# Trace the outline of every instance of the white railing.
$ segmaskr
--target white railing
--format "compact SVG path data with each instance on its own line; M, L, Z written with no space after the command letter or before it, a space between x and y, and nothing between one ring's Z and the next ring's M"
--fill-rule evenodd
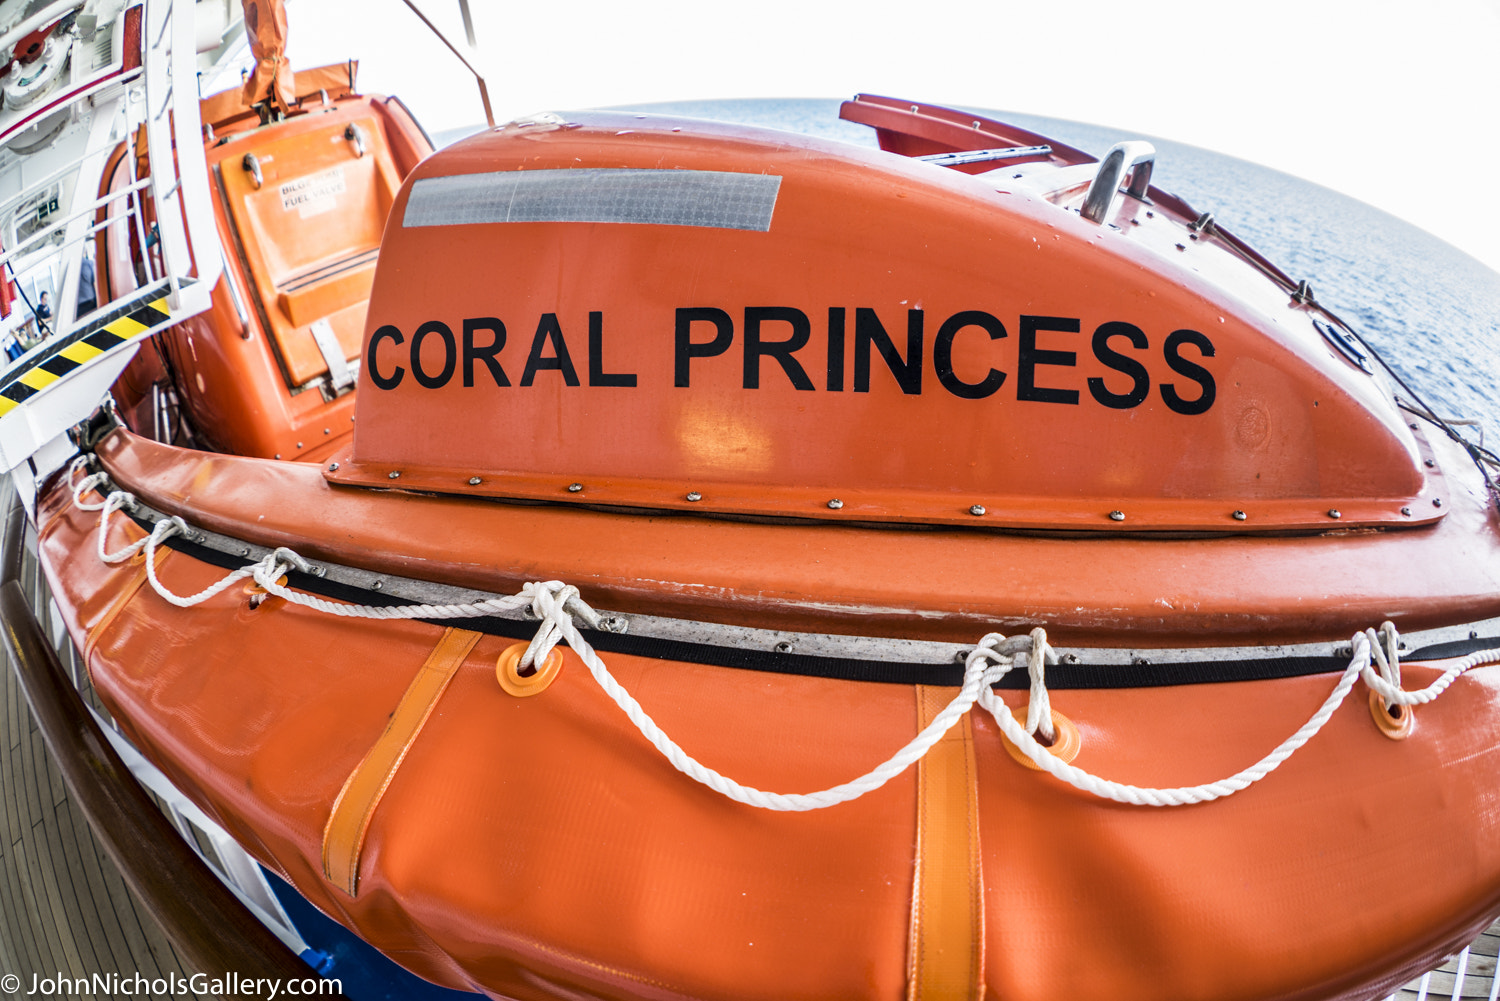
M7 51L30 32L52 26L48 52L29 68L17 67L0 87L57 73L48 90L0 109L0 279L14 295L8 314L0 319L0 344L9 350L0 367L0 471L14 471L21 496L30 502L33 480L55 468L67 451L65 431L93 411L135 350L146 327L155 330L205 310L221 271L199 116L194 6L191 0L157 0L126 6L108 23L66 21L77 4L62 0L0 34L0 51ZM133 292L102 303L79 285L95 237L111 226L128 228L139 251ZM112 153L123 146L125 179L101 194L101 182ZM41 316L39 297L44 290L54 299L51 318ZM144 143L145 177L137 168L138 143ZM132 313L152 320L144 325L126 320Z

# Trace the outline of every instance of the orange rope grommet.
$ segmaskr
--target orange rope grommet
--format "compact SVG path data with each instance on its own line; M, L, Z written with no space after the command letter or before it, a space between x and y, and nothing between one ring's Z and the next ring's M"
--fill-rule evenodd
M550 686L562 669L563 657L560 649L554 646L544 660L532 673L523 676L519 672L519 663L529 644L525 642L519 642L507 648L498 659L496 669L497 680L504 691L513 696L524 697L539 694Z
M1372 717L1377 727L1383 735L1393 740L1402 740L1408 737L1414 729L1415 717L1412 706L1397 704L1388 709L1383 698L1373 688L1369 693L1368 703ZM1392 709L1397 715L1393 716Z
M254 595L258 594L262 595L269 594L265 589L255 582L254 578L248 578L243 588L244 594ZM277 579L276 584L282 587L286 587L288 579L286 575L282 575Z
M1052 745L1046 749L1054 756L1065 763L1071 763L1077 756L1081 749L1082 743L1081 735L1076 725L1063 714L1054 709L1051 713L1055 739ZM1013 759L1028 768L1040 771L1040 767L1002 733L1002 739L1007 751ZM1027 719L1027 706L1011 710L1013 717L1024 729Z

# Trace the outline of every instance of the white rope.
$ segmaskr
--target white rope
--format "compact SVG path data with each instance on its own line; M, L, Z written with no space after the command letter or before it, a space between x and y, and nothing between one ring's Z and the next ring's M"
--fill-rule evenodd
M125 491L114 491L109 494L100 506L101 511L97 542L97 552L102 562L112 564L124 561L139 551L147 544L149 537L144 537L113 552L106 552L105 545L108 532L110 517L114 511L122 509L135 510L136 501L133 495Z
M155 549L170 536L191 533L181 517L160 518L148 536L111 553L104 550L110 517L115 510L136 508L136 498L126 491L111 491L99 505L86 505L81 496L106 481L103 472L73 482L81 463L76 459L68 471L74 503L85 510L101 510L97 550L102 561L115 564L145 548L147 577L154 591L176 607L194 607L248 577L266 592L292 603L333 615L371 619L456 619L527 610L541 622L518 666L523 668L543 662L560 641L568 643L600 686L645 737L679 772L739 803L776 811L808 811L848 802L883 786L925 755L975 703L988 711L1007 738L1042 770L1088 793L1122 803L1145 806L1176 806L1207 802L1241 791L1271 773L1322 729L1360 679L1390 706L1430 703L1468 669L1500 659L1500 649L1481 651L1464 658L1423 690L1408 692L1401 688L1399 637L1392 622L1353 635L1350 661L1331 693L1303 726L1255 764L1223 780L1189 787L1148 788L1103 779L1057 758L1034 735L1052 743L1054 735L1044 667L1059 661L1040 626L1020 638L988 633L966 657L963 683L957 695L921 732L884 762L859 777L824 790L807 793L773 793L740 784L696 760L668 737L613 675L576 626L575 618L598 630L601 620L573 586L556 581L526 583L518 593L467 603L370 606L330 601L286 587L280 580L288 571L314 572L307 560L288 548L277 548L259 561L236 570L194 595L178 596L155 576ZM1031 676L1027 723L1022 727L992 687L1017 667Z
M1388 709L1393 703L1407 706L1430 703L1445 691L1456 679L1469 670L1480 665L1500 660L1500 650L1492 649L1473 653L1456 663L1425 688L1417 691L1405 691L1400 686L1399 641L1393 624L1385 621L1380 630L1387 643L1382 650L1375 630L1369 628L1361 635L1373 649L1376 668L1366 665L1361 675L1362 680L1384 700Z
M883 763L855 779L824 790L801 794L774 793L745 786L700 763L669 738L619 683L549 593L538 594L539 611L557 623L558 631L580 658L603 690L622 710L647 740L679 771L728 798L750 806L779 811L804 811L826 808L856 799L886 784L927 753L979 698L987 672L986 650L983 646L968 655L963 685L958 694L920 733ZM984 642L1008 643L1003 635L989 634Z
M1017 724L1002 701L988 688L981 694L980 705L989 711L1006 736L1041 769L1086 792L1118 802L1144 806L1178 806L1210 801L1240 791L1267 776L1319 731L1343 701L1369 660L1368 643L1363 634L1356 634L1355 653L1336 686L1322 705L1302 727L1269 754L1253 765L1225 779L1192 787L1164 788L1140 787L1100 778L1057 758ZM995 680L1004 675L1002 669Z
M1036 627L1031 632L1031 650L1019 655L1015 663L1018 668L1024 667L1028 669L1031 683L1028 702L1026 731L1030 734L1040 733L1050 746L1055 738L1049 696L1045 683L1045 667L1047 663L1057 664L1057 656L1048 644L1044 627Z
M108 474L102 471L85 476L80 482L76 478L79 470L88 468L92 455L84 454L74 458L70 464L67 477L67 481L74 505L85 511L102 510L105 502L86 502L81 498L84 494L108 481Z
M549 587L565 592L564 604L592 628L600 627L599 617L578 595L577 588L557 582L525 585L521 593L462 604L414 604L390 606L368 606L330 601L285 587L279 579L290 570L312 573L311 563L287 547L276 549L261 560L231 572L207 588L187 597L171 591L156 574L156 547L170 536L190 533L181 517L161 518L148 536L110 553L104 549L111 515L119 509L136 509L136 499L127 491L112 491L98 507L101 511L98 539L98 554L105 563L119 563L145 548L148 583L157 594L176 607L186 608L201 604L240 581L250 578L265 591L293 603L332 615L380 620L469 618L511 612L533 605L535 590ZM523 668L541 660L556 642L556 627L545 620L521 664ZM89 476L79 483L74 502L86 489ZM546 645L539 657L534 655L539 643ZM545 641L549 630L554 634L550 642Z
M156 572L156 548L159 543L170 536L186 532L186 526L182 519L174 516L157 522L145 543L145 564L148 581L157 594L177 607L186 608L202 603L236 583L253 575L262 565L258 563L236 570L198 593L187 597L181 597L172 592L161 583Z

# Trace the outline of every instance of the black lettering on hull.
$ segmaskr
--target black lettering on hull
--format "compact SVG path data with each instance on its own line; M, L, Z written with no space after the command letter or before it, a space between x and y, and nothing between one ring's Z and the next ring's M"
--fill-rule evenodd
M409 371L418 387L442 390L460 373L463 388L512 386L501 360L507 341L506 325L499 317L462 318L460 339L445 321L434 319L420 323L409 340L394 324L380 325L370 337L365 365L375 389L392 390L402 385ZM739 382L744 390L760 390L770 359L770 388L789 386L802 393L817 389L798 355L812 342L812 321L800 308L773 305L744 307ZM867 394L884 378L872 376L872 357L877 354L903 395L921 395L926 362L924 310L908 309L904 352L873 307L854 308L852 391ZM1096 326L1090 345L1094 359L1107 373L1086 379L1089 398L1107 409L1130 410L1148 403L1153 378L1146 363L1151 339L1138 325L1112 319ZM1015 401L1076 406L1082 395L1061 370L1078 368L1077 352L1039 345L1039 333L1076 334L1083 328L1080 318L1023 314L1018 317ZM983 343L975 333L960 341L960 334L974 327L992 343L1009 337L1005 323L991 312L969 309L952 313L938 327L930 353L932 372L944 392L959 399L977 401L994 398L1008 380L1008 372L992 367L975 383L959 378L954 356ZM1212 341L1200 331L1185 328L1172 331L1162 343L1161 360L1181 379L1158 384L1162 402L1175 414L1193 417L1208 412L1216 402L1217 384L1207 361L1217 355ZM695 363L721 373L736 336L734 316L719 307L699 306L674 310L673 386L689 388ZM518 386L533 387L539 372L557 371L566 387L581 386L557 313L541 313ZM637 373L606 370L604 311L588 313L588 386L635 389L640 381ZM825 391L846 391L848 308L836 305L827 309Z

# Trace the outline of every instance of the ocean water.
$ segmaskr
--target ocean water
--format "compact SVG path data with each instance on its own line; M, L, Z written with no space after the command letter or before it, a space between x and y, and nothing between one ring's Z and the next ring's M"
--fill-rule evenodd
M1013 123L1100 156L1117 141L1146 138L1158 149L1152 184L1180 196L1199 211L1213 212L1216 222L1250 244L1289 275L1309 280L1318 301L1349 324L1442 416L1480 419L1491 433L1486 443L1500 442L1500 394L1493 383L1500 372L1500 274L1443 241L1391 215L1332 190L1262 166L1162 138L1125 133L1103 127L1018 113L974 108L981 115ZM838 99L745 99L650 104L628 109L736 122L805 133L875 148L874 130L838 119Z

